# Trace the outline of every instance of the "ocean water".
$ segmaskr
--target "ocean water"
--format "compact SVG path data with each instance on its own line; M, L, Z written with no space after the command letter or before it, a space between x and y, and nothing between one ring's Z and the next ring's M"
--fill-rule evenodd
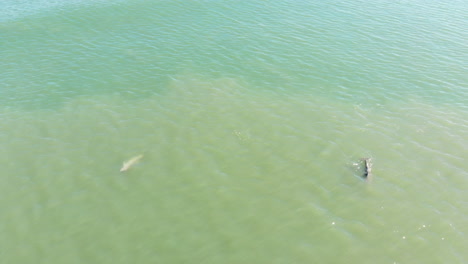
M468 263L468 226L468 30L467 7L464 1L285 1L177 1L7 0L0 3L0 207L0 263L418 263ZM122 162L143 153L143 160L124 173L119 172ZM365 181L363 158L372 158L372 176Z

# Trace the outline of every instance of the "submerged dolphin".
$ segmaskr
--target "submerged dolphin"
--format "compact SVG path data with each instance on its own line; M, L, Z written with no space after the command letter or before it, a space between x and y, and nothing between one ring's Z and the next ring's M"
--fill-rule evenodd
M142 159L144 155L142 154L139 155L132 158L127 161L123 162L123 165L121 169L120 168L120 172L122 172L126 171L131 168L131 167L137 163Z

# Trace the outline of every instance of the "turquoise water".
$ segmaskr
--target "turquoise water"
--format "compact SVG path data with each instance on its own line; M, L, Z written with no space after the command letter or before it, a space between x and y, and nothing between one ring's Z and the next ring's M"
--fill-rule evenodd
M0 263L448 263L467 263L467 157L468 141L467 8L462 1L363 1L343 2L253 1L54 1L5 1L0 4L0 81L0 158L2 166L0 190ZM362 180L362 157L373 158L373 180ZM119 172L122 162L143 153L142 161L124 173Z

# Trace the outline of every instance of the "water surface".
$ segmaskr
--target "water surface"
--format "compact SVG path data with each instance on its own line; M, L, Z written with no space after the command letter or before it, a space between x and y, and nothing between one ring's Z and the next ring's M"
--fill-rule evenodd
M422 2L387 1L342 3L334 0L315 3L244 1L81 1L7 1L0 5L0 28L2 33L0 70L0 158L3 168L1 175L0 261L7 263L260 263L466 263L467 181L468 115L466 8L462 1ZM372 182L362 179L362 157L371 157L374 163ZM143 153L143 161L125 173L118 172L123 161Z

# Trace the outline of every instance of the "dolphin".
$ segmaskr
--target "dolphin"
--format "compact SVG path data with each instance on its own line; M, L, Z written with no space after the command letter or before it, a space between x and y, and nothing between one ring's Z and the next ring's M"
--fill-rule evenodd
M139 162L144 156L143 153L132 158L127 161L123 162L123 165L121 169L120 168L120 172L124 172L131 168L131 167Z
M371 171L372 173L372 163L371 158L363 158L360 160L364 161L364 175L363 173L364 179L365 177L368 182L370 180L372 176Z

